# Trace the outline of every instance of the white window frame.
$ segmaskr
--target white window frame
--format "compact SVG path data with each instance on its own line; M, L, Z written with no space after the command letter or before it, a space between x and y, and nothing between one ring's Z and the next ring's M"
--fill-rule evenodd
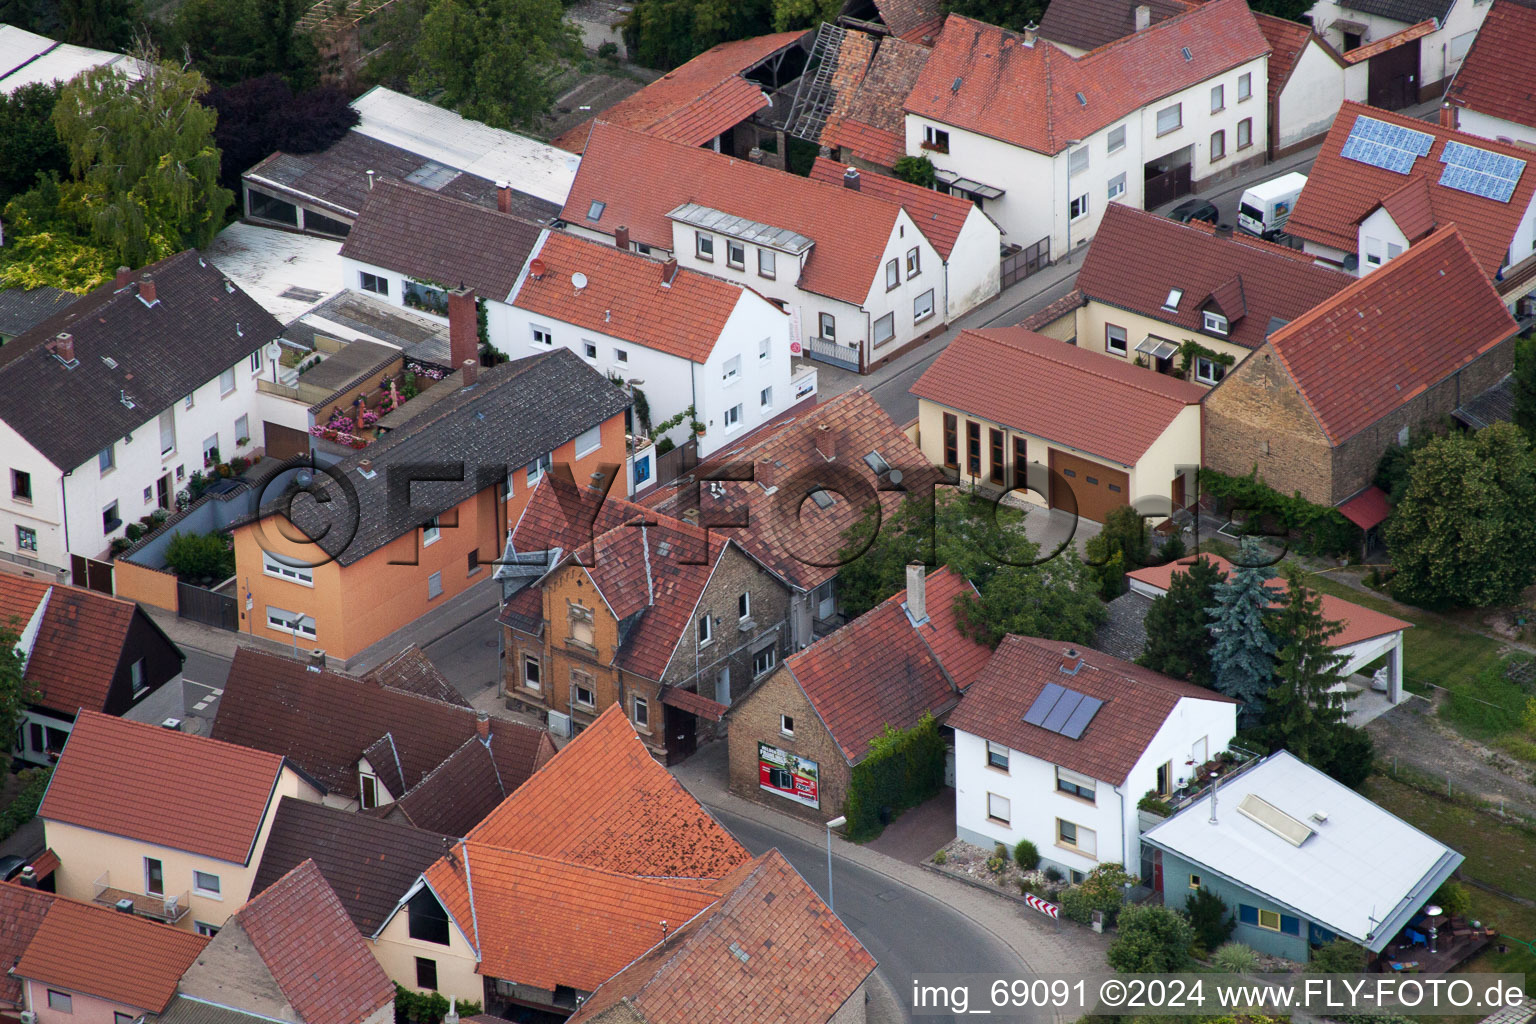
M927 147L935 151L948 154L949 150L949 132L932 125L924 125L924 142Z
M220 373L219 382L221 398L226 397L236 391L238 385L234 368L230 368Z
M638 728L649 730L649 705L647 699L636 694L632 699L632 720Z
M600 449L602 445L601 434L601 425L599 424L591 427L577 435L573 442L575 449L575 457L580 458L590 454Z
M1080 220L1088 215L1090 207L1088 194L1085 193L1069 201L1069 220L1074 221Z
M48 1011L66 1014L72 1014L72 994L64 991L48 988L46 999Z
M389 281L387 277L377 275L364 271L360 271L360 290L387 297L389 294Z
M1161 137L1177 131L1183 127L1182 116L1182 103L1175 103L1156 112L1156 136ZM1173 119L1173 123L1164 128L1164 115L1170 115Z
M1211 107L1210 112L1214 114L1218 113L1225 109L1224 90L1224 84L1218 84L1211 87L1210 95L1211 97Z
M701 648L708 646L713 642L713 623L710 615L706 612L696 620L696 628L697 646Z
M1183 289L1177 288L1171 288L1161 309L1172 312L1177 310L1184 294Z
M727 266L733 269L743 270L745 266L746 255L744 243L727 237L726 241L727 255Z
M743 413L742 404L739 403L727 409L722 416L724 429L728 431L737 429L742 425Z
M873 345L877 347L891 341L894 337L894 312L889 312L874 320L872 334Z
M434 600L442 596L444 592L443 588L441 571L437 571L429 575L427 582L428 596L429 601Z
M192 890L197 895L212 899L222 900L221 879L219 875L195 869L193 873L193 881ZM202 884L206 880L212 880L212 888Z
M915 298L913 305L913 324L921 323L933 316L935 312L934 295L934 289L930 288ZM926 303L926 311L922 308Z
M598 349L595 343L583 339L583 352L584 358L595 361L598 356Z
M759 362L771 359L772 349L771 338L765 338L760 340L759 347Z
M268 605L266 609L267 628L284 633L312 639L318 638L313 617ZM289 625L296 622L298 626Z
M1202 356L1197 356L1195 360L1195 378L1197 382L1214 385L1220 383L1224 376L1225 368L1212 359Z
M908 279L921 275L921 256L919 247L913 247L906 253L906 275Z
M305 567L289 566L268 551L263 550L262 555L264 575L282 579L312 588L314 584L313 567Z
M722 379L726 386L731 386L740 379L742 370L742 360L738 354L725 361L722 367Z
M530 324L530 344L534 347L545 349L552 347L554 343L552 330L545 326L537 324Z
M897 259L893 258L885 263L885 287L886 291L892 291L900 285L901 279L900 267Z
M1105 351L1113 355L1124 356L1128 354L1128 330L1120 325L1110 324L1105 324Z
M38 548L38 539L36 529L28 527L18 526L16 529L18 550L36 552Z
M1127 180L1127 176L1124 171L1118 175L1110 179L1107 188L1107 200L1115 200L1124 194L1126 190Z
M99 474L104 476L111 472L115 469L115 442L111 442L98 453L98 464Z
M1069 151L1068 164L1069 177L1073 177L1087 170L1090 164L1090 147L1085 144Z
M542 661L540 656L524 653L522 659L521 683L524 688L533 692L542 692ZM534 678L530 678L529 671L530 667L534 669Z
M1238 77L1237 94L1237 98L1238 102L1242 102L1251 98L1252 92L1252 77L1251 73L1245 73Z
M998 822L1011 828L1011 799L1004 795L988 791L986 795L987 802L986 811L988 820Z
M738 617L739 621L745 621L751 618L751 593L748 591L743 591L738 596Z
M758 266L757 270L758 276L773 281L776 277L776 252L771 249L760 247L758 249L757 262Z
M773 400L772 401L773 390L772 386L764 387L760 392L760 408L764 409L768 409L772 408Z
M1009 774L1010 768L1010 749L1005 745L986 740L986 764L990 769Z
M220 930L220 926L213 925L205 922L198 921L194 921L194 928L197 935L211 938L216 936Z
M530 487L534 486L544 473L552 467L552 452L541 456L529 463L525 469L526 481Z
M1124 148L1126 144L1126 126L1122 124L1111 129L1107 136L1108 152L1112 154Z
M253 375L259 374L262 369L262 351L258 348L250 353L249 360L249 366Z
M1206 310L1202 311L1203 327L1207 331L1225 336L1229 333L1229 321L1223 314Z
M774 670L777 665L777 645L771 644L753 653L752 658L752 675L753 679L759 678ZM762 667L758 668L761 659Z
M573 671L571 675L572 701L575 706L589 708L595 708L596 694L592 677L587 674ZM589 696L590 700L582 700L581 695L584 690ZM586 679L586 685L578 681L578 679Z
M627 349L615 347L614 352L614 358L617 363L627 364L629 361L629 357Z
M703 261L714 262L714 236L710 233L696 230L696 258Z
M434 516L422 526L422 546L425 547L437 543L441 538L440 516Z
M786 715L781 713L779 730L781 735L792 739L795 735L794 719L793 716Z

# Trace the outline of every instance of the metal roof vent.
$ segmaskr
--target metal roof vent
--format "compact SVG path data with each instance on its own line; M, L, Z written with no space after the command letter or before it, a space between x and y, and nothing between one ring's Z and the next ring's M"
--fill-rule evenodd
M1081 92L1077 92L1076 97L1081 106L1086 106L1087 101L1085 95Z
M961 87L963 81L963 77L956 77L953 82L951 89L952 93L958 93Z
M1328 821L1329 817L1328 813L1323 810L1314 810L1310 816L1313 821L1319 824L1324 824Z
M1192 61L1193 56L1189 47L1181 47L1181 53L1185 61Z

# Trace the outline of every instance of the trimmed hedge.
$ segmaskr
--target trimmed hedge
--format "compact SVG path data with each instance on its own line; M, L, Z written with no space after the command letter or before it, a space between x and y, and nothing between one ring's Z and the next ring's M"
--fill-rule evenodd
M52 770L43 766L23 770L17 775L23 782L23 787L14 799L0 811L0 841L8 838L24 825L35 817L50 780Z
M1334 557L1345 556L1358 552L1362 537L1361 531L1335 508L1313 504L1298 495L1286 496L1259 480L1256 467L1249 475L1233 477L1210 469L1200 469L1199 482L1203 493L1217 499L1219 507L1225 511L1238 510L1245 513L1248 519L1262 518L1285 534L1299 553Z
M871 742L871 753L853 769L844 814L848 818L847 835L851 841L863 842L877 837L883 829L882 810L892 819L903 811L936 796L943 787L946 749L937 724L926 712L921 721L909 730L901 731L890 728Z
M450 1001L438 992L420 993L411 991L396 983L395 988L395 1024L440 1024L450 1008ZM455 1007L460 1019L482 1014L482 1003L470 1001L459 1001Z

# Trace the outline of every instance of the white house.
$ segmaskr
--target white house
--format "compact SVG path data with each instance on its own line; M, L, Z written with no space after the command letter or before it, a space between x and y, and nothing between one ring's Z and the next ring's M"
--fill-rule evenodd
M1480 136L1536 148L1536 95L1526 86L1536 74L1536 49L1528 44L1536 30L1536 11L1514 0L1496 0L1490 5L1476 39L1445 93L1440 123Z
M1317 143L1326 134L1344 100L1366 101L1369 61L1348 61L1310 26L1257 12L1253 16L1272 47L1268 60L1270 138L1269 155L1272 160Z
M0 488L0 557L46 571L68 568L71 554L102 559L126 525L158 509L170 509L191 474L212 465L214 453L223 461L265 444L258 381L272 373L270 354L282 329L275 319L191 249L134 272L126 272L5 345L0 361L0 461L6 465L5 487Z
M861 191L808 179L706 150L683 146L600 122L593 126L572 191L560 217L572 233L661 258L676 258L681 266L752 288L791 313L792 352L801 345L812 358L863 371L945 326L945 264L923 229L903 205ZM987 284L950 279L950 292L965 295Z
M552 347L566 347L609 376L623 380L646 405L650 424L680 419L664 435L677 445L692 436L691 420L705 424L705 434L698 439L699 455L707 455L815 393L797 396L791 382L789 315L756 292L709 276L561 232L544 233L511 299L518 322L506 342L506 354L513 358Z
M1266 40L1243 0L1214 0L1078 57L1030 32L1016 33L952 14L905 105L906 152L930 158L948 191L974 199L998 222L1012 244L1057 256L1092 238L1107 203L1120 202L1148 209L1264 162L1268 133Z
M998 841L1011 847L1024 838L1034 843L1044 865L1056 866L1075 880L1101 864L1121 863L1135 875L1142 861L1136 804L1146 795L1170 796L1227 747L1236 732L1236 702L1200 686L1179 681L1100 652L1045 639L1009 635L948 719L955 733L956 825L959 838L989 848Z
M1466 56L1489 9L1488 0L1317 0L1309 12L1311 22L1322 36L1350 62L1368 64L1368 102L1389 109L1400 109L1440 95Z

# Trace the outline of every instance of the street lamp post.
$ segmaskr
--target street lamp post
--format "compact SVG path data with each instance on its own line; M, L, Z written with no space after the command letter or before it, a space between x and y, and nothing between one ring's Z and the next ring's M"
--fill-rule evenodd
M828 877L828 905L835 915L835 904L833 896L832 857L832 829L844 826L847 821L846 816L839 816L826 822Z

